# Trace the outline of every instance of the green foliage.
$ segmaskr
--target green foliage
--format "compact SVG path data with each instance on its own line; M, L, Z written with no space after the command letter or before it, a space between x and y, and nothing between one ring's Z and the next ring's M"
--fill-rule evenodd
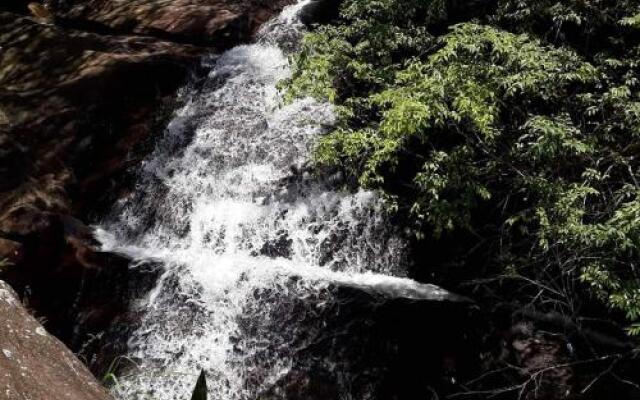
M499 0L496 12L487 19L493 23L513 31L534 33L551 42L571 45L581 52L586 56L597 54L600 50L625 50L625 38L619 31L621 27L633 28L638 26L637 21L640 4L639 0L538 0L534 1L510 0Z
M9 260L5 259L0 259L0 272L4 269L13 265Z
M339 97L347 93L364 95L372 91L381 89L394 80L396 70L402 66L408 58L420 56L434 47L434 40L427 30L425 24L429 21L444 17L443 1L434 1L379 0L375 1L347 1L343 3L342 15L343 23L339 26L324 26L306 36L303 43L303 47L294 65L294 74L296 78L289 84L289 96L309 95L341 103L349 100Z
M340 118L337 128L319 141L315 157L318 164L341 168L357 177L361 185L384 191L410 223L416 235L433 241L473 235L482 239L459 245L470 254L481 244L486 249L481 260L471 257L462 261L471 265L496 265L491 274L514 273L551 287L559 280L579 280L584 286L580 294L558 289L557 303L573 310L583 301L580 296L592 296L625 316L631 323L629 333L640 334L640 276L636 264L640 256L640 193L638 163L640 124L638 17L639 1L528 1L502 0L493 14L476 13L474 22L449 23L454 1L374 0L346 0L339 20L308 35L288 85L290 98L309 95L336 103Z
M620 24L624 26L632 27L633 28L640 29L640 13L636 14L628 17L626 17L620 20Z

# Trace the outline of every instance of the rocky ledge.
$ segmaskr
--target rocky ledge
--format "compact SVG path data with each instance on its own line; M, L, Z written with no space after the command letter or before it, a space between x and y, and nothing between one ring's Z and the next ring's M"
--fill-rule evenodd
M49 334L23 307L15 293L5 282L0 281L0 312L3 327L0 331L0 396L6 400L19 400L23 399L40 400L112 400L109 394L80 361L57 339Z

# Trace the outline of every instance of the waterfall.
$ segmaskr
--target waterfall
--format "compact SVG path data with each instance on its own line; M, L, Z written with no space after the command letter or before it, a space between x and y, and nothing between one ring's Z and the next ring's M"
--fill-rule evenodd
M154 150L140 166L136 191L118 203L108 218L97 228L97 235L105 250L125 253L136 260L131 269L150 260L163 266L155 288L134 303L142 316L128 343L128 357L139 366L121 378L113 390L117 399L187 399L201 369L208 377L210 399L228 400L258 398L291 370L298 351L308 346L325 326L322 314L332 306L335 284L403 291L405 296L421 296L425 288L405 278L405 243L389 223L383 202L376 193L362 190L353 193L335 186L339 176L320 179L306 169L314 141L335 122L331 105L306 98L285 105L277 84L290 75L288 56L295 50L305 28L296 16L305 2L290 7L262 28L253 44L239 46L204 61L210 72L203 82L187 86L182 93L184 105L176 111Z

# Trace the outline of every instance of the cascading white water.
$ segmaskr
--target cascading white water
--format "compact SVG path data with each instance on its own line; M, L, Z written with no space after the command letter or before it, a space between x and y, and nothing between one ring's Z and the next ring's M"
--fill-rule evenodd
M141 363L136 371L121 378L114 394L121 399L187 399L200 369L207 371L210 399L254 399L289 370L301 339L290 332L322 328L322 321L304 327L296 312L288 309L292 298L309 300L318 310L332 301L327 286L335 282L363 286L384 283L409 287L414 283L403 277L404 243L389 227L382 202L374 192L344 192L303 172L314 140L333 122L332 106L306 98L284 106L276 84L290 73L285 49L295 47L303 28L296 16L303 3L289 8L262 29L255 44L236 47L211 61L211 72L198 89L188 88L183 92L187 104L177 111L155 150L142 165L136 192L121 201L96 232L105 250L123 252L139 260L152 259L162 262L163 272L154 289L137 303L143 318L129 341L129 356ZM286 321L267 321L282 312L290 313Z

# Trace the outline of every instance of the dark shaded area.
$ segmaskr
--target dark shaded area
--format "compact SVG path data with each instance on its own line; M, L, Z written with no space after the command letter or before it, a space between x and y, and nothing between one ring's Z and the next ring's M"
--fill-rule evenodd
M382 399L427 399L436 393L454 393L459 389L458 382L473 374L479 363L478 338L472 334L481 325L478 312L471 304L445 301L434 301L387 297L368 290L366 286L355 288L337 284L323 292L302 298L295 295L287 296L285 291L262 290L255 294L271 306L268 318L251 318L252 310L247 308L241 321L240 348L250 347L252 340L268 339L270 345L252 356L249 376L255 376L256 382L249 382L249 387L259 384L262 377L261 365L276 357L291 357L294 361L292 369L264 392L255 394L257 398L298 400L309 399L336 400L344 397ZM295 286L295 277L290 284Z
M305 25L320 24L326 24L336 19L339 15L339 8L342 0L311 0L300 12L300 19Z

